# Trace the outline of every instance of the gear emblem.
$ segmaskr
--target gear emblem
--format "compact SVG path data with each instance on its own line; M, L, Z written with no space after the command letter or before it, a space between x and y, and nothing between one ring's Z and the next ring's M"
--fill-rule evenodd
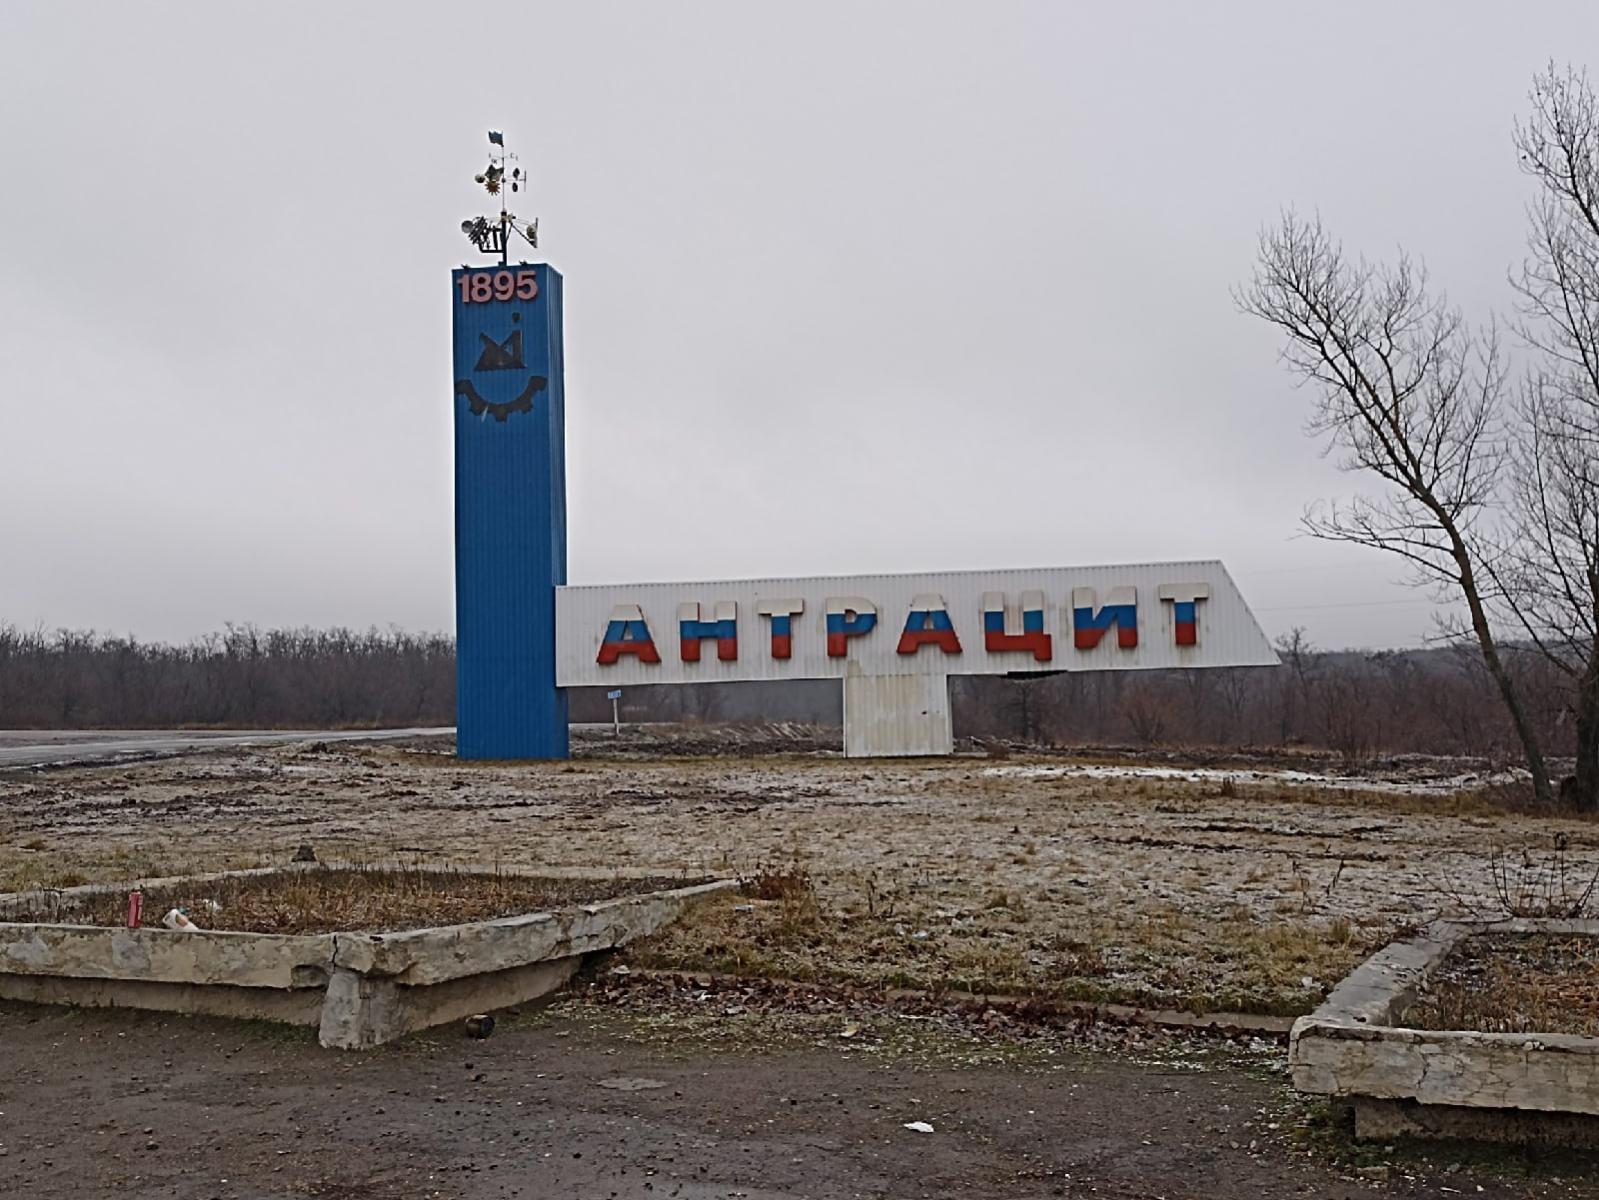
M480 416L486 413L499 422L504 422L512 412L531 412L535 395L547 387L547 379L542 376L530 376L527 385L515 399L506 403L497 403L486 400L480 395L471 380L458 380L455 385L456 395L467 400L472 414Z

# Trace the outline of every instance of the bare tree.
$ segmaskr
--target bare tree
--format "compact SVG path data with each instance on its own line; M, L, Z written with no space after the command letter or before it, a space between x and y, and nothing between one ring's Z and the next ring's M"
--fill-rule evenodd
M1376 743L1378 724L1372 711L1367 681L1353 674L1340 673L1326 677L1317 689L1325 744L1337 753L1346 769L1357 767L1372 756Z
M1162 699L1143 679L1135 682L1135 689L1122 707L1123 715L1136 741L1146 747L1162 744L1166 736L1168 711Z
M1255 741L1253 724L1248 720L1251 694L1254 685L1250 676L1253 668L1225 668L1216 671L1221 707L1226 719L1225 726L1226 740L1235 744L1250 745Z
M1314 393L1308 431L1342 452L1341 467L1379 482L1378 494L1307 509L1302 524L1315 537L1375 547L1408 561L1416 583L1464 601L1484 661L1511 715L1540 801L1553 799L1539 741L1495 638L1479 564L1479 525L1495 500L1505 456L1501 424L1506 375L1494 330L1476 334L1443 296L1430 293L1424 268L1402 253L1393 266L1348 259L1319 222L1288 213L1261 237L1252 282L1235 296L1242 311L1271 323L1284 337L1282 360Z
M1275 673L1281 693L1276 708L1279 744L1288 744L1300 734L1300 725L1318 663L1319 656L1303 627L1295 626L1286 634L1280 635L1273 643L1285 670Z
M1530 119L1516 124L1515 143L1522 167L1539 186L1529 210L1528 257L1511 279L1520 299L1519 334L1537 354L1517 402L1507 527L1489 564L1499 606L1545 658L1573 682L1576 723L1576 774L1570 782L1571 799L1581 809L1599 810L1599 103L1585 74L1550 66L1534 80Z

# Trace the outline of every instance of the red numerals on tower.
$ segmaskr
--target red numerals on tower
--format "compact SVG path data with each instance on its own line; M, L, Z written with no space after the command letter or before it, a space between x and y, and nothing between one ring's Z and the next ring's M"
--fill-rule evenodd
M529 268L515 271L505 270L465 273L458 278L461 303L480 303L518 299L531 302L538 296L538 285L535 272Z

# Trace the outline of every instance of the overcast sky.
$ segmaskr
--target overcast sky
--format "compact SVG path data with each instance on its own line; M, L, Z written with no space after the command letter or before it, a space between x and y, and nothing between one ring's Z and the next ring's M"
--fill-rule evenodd
M1319 645L1412 646L1429 634L1431 611L1387 558L1296 536L1305 502L1356 490L1302 433L1308 402L1277 363L1273 333L1235 312L1228 288L1248 275L1258 229L1287 204L1318 210L1351 248L1382 256L1407 245L1476 319L1508 306L1505 268L1520 255L1526 187L1509 136L1536 68L1599 44L1599 4L1576 3L880 4L36 4L5 0L0 28L0 620L181 639L228 622L452 628L450 269L469 259L459 223L489 203L470 177L486 163L486 129L502 129L535 183L517 211L541 217L545 256L566 275L572 582L950 569L1221 557L1272 635L1302 624Z

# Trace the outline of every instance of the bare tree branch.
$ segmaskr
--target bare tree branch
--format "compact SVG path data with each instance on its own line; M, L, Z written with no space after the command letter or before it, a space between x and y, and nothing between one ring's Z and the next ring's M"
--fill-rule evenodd
M1417 582L1463 599L1485 663L1512 717L1540 799L1553 799L1541 747L1510 672L1501 658L1479 575L1479 556L1489 531L1507 455L1501 416L1507 373L1496 328L1474 333L1443 296L1430 293L1425 269L1403 253L1392 266L1349 259L1316 219L1307 221L1290 212L1260 238L1256 268L1249 285L1234 295L1240 309L1273 325L1283 337L1282 360L1313 393L1307 430L1341 452L1340 467L1374 477L1385 485L1381 495L1306 509L1302 524L1315 537L1373 547L1402 558L1413 568Z
M1516 125L1515 142L1522 168L1535 182L1539 192L1528 208L1528 254L1511 280L1519 301L1518 335L1539 357L1523 383L1516 407L1505 529L1495 545L1493 576L1495 609L1517 622L1540 654L1575 681L1577 768L1572 784L1579 807L1599 809L1599 182L1599 102L1585 73L1550 65L1533 81L1530 117Z

